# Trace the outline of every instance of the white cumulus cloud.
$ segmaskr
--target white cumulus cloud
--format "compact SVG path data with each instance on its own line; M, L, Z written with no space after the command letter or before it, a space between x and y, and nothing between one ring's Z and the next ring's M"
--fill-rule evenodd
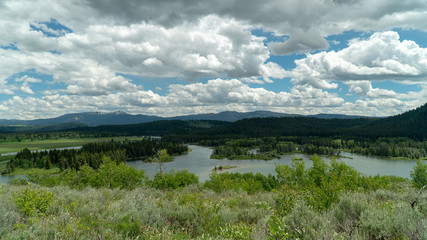
M345 81L352 92L363 94L383 95L394 96L393 92L389 91L385 91L373 90L368 81L391 80L406 83L417 83L425 81L427 76L427 49L421 47L414 42L406 40L400 41L399 36L396 32L392 31L373 33L368 39L355 39L351 41L348 47L338 51L322 52L315 54L309 54L304 58L296 61L296 68L289 73L294 83L298 85L308 84L315 87L324 89L329 88L335 88L338 86L332 81Z

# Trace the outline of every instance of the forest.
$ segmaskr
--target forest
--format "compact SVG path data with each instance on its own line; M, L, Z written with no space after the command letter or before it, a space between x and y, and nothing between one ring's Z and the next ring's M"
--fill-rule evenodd
M36 151L32 152L26 148L16 154L14 158L7 163L5 173L11 173L17 168L42 168L49 169L53 167L58 167L61 172L66 169L72 169L77 170L86 165L96 170L98 169L102 161L104 155L116 163L123 163L128 160L141 159L152 160L155 155L162 149L166 150L168 154L175 155L179 155L188 151L188 147L184 144L171 141L166 141L159 138L143 138L140 140L135 140L131 141L127 140L118 142L119 141L102 142L88 143L84 145L79 149L72 149L40 151Z
M355 153L368 156L374 156L394 159L398 158L403 159L427 159L427 141L417 141L407 138L379 138L374 140L369 138L348 138L344 139L327 137L300 137L294 136L292 137L273 137L253 138L231 139L223 139L202 141L198 144L213 147L214 149L211 157L217 159L227 158L230 159L259 159L270 160L274 158L279 158L282 154L301 153L311 155L315 154L340 157L341 152L346 152Z

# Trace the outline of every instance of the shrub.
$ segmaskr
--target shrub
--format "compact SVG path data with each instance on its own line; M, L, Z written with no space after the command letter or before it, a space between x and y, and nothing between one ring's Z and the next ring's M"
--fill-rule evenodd
M315 211L313 211L311 207L306 205L303 201L297 201L293 210L287 216L283 218L283 224L287 227L288 231L285 236L289 236L293 239L333 239L334 232L330 230L333 229L332 225L328 219L319 214Z
M14 205L13 201L10 201L11 187L8 186L3 184L0 184L0 239L5 239L4 236L6 234L12 230L14 225L18 223L21 217L21 215L18 211L14 210Z
M131 238L135 238L143 233L141 227L142 223L140 221L129 216L125 216L117 223L115 224L114 228L117 232L121 233L124 238L131 237Z
M26 216L35 216L45 214L47 210L52 203L54 199L54 193L41 189L34 189L29 186L27 186L18 193L14 194L14 200L15 204L19 211L20 211Z
M291 238L288 232L287 226L283 223L283 219L279 218L276 216L272 215L268 221L267 223L268 227L268 231L267 238L270 240L279 240Z
M295 201L298 198L304 199L308 205L319 211L327 210L338 201L341 194L350 191L368 191L372 190L398 188L406 181L402 178L385 176L365 176L344 163L332 159L330 166L325 163L321 158L315 155L311 159L313 162L313 167L304 170L304 162L297 159L293 160L292 166L280 165L276 165L277 179L282 186L281 190L278 195L279 206L283 208L278 210L286 214L292 208Z
M133 167L127 165L123 163L116 163L112 161L107 157L104 156L103 162L97 171L96 171L87 165L82 166L79 171L71 170L68 169L59 174L53 175L48 175L30 176L29 181L45 186L51 187L61 185L66 185L72 188L82 189L89 186L97 188L109 188L132 189L144 185L147 179L145 174L145 170L137 170Z
M138 170L123 163L116 164L116 163L107 159L101 164L97 173L92 177L88 183L92 186L95 187L118 188L123 189L133 189L139 186L142 186L146 180L145 171L143 170L138 171Z
M152 186L158 189L176 189L187 186L191 184L195 184L200 182L198 178L194 173L190 173L186 170L176 171L172 170L168 173L166 173L160 172L156 174L153 181L152 182Z
M251 173L243 173L245 174L237 173L231 173L225 172L218 174L213 172L210 176L210 180L205 182L204 187L212 190L218 192L233 190L237 190L241 189L249 194L253 194L259 192L266 191L270 191L277 187L277 182L275 177L271 175L267 176L267 177L259 173L255 174Z
M413 186L417 188L421 188L426 185L427 185L427 165L423 164L421 160L418 160L415 167L414 167L413 171L411 171L410 175L412 179L413 185Z
M337 231L345 234L346 238L350 238L356 232L360 225L360 219L362 214L368 207L368 205L364 199L357 195L347 195L342 197L336 206L332 209L332 213L334 225Z
M228 223L226 227L220 227L220 231L221 235L224 239L230 239L239 240L239 239L243 240L250 239L253 234L255 230L256 229L252 226L241 223L239 224L233 225L229 224Z

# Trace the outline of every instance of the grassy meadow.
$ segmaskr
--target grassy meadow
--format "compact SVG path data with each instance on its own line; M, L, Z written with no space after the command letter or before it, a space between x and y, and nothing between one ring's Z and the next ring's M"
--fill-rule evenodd
M58 139L36 140L26 140L19 142L0 142L0 154L17 152L23 150L21 149L27 148L30 150L38 150L60 148L81 146L85 144L93 142L110 141L113 139L116 141L122 141L126 139L131 140L140 140L142 137L137 137L114 137L92 138L84 138L62 139Z

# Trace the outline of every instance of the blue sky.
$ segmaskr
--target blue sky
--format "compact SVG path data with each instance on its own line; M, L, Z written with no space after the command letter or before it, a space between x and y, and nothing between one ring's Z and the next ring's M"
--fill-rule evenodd
M0 119L29 119L53 117L68 113L94 111L123 111L134 114L170 116L227 111L245 112L259 110L301 114L331 113L370 116L390 116L421 106L427 101L427 3L422 0L356 1L284 0L261 1L251 0L223 0L201 1L157 1L155 5L149 0L112 1L90 0L57 1L51 0L2 0L0 7Z

